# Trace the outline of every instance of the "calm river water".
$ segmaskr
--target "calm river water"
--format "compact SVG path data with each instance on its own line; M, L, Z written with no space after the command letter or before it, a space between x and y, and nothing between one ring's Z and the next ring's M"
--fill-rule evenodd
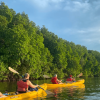
M77 87L73 87L67 88L69 87L64 88L66 87L62 88L51 89L47 90L50 91L54 93L54 95L50 94L52 95L49 94L46 96L35 98L35 100L96 100L100 100L100 78L98 77L94 77L96 78L84 78L85 80L85 82L82 86L81 84L81 88L79 87L75 88ZM16 82L9 82L11 83L7 82L0 82L0 90L3 94L5 91L6 90L10 91L8 92L16 91ZM35 80L34 83L39 84L39 85L43 83L50 83L50 80ZM29 99L25 99L28 100L34 100L33 98Z

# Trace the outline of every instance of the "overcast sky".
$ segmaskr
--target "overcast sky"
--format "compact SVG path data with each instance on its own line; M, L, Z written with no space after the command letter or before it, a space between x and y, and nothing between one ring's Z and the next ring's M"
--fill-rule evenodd
M52 32L57 35L57 36L66 40L70 42L74 42L75 44L79 44L83 46L86 46L88 50L95 50L100 52L100 14L100 0L0 0L3 2L10 8L11 8L18 13L20 12L21 13L24 11L28 16L31 22L32 21L36 23L36 25L40 25L40 29L44 24L47 29L48 27L48 31Z

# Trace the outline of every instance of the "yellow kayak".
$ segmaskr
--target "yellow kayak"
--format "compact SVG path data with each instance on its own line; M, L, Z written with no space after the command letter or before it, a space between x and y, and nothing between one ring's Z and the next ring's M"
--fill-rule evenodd
M47 89L51 89L59 87L65 87L76 86L80 87L78 86L82 87L80 85L84 83L85 81L86 80L83 79L79 80L75 82L69 83L57 84L47 84Z
M0 98L0 100L22 100L22 99L24 100L24 99L26 99L26 98L36 98L36 97L41 97L42 95L41 94L45 95L45 96L47 95L46 92L44 92L47 89L47 84L44 83L44 84L40 85L40 87L42 87L38 89L38 91L31 91L26 93L18 94L18 95L10 95L6 97ZM41 88L43 88L42 90ZM43 90L43 89L45 89Z

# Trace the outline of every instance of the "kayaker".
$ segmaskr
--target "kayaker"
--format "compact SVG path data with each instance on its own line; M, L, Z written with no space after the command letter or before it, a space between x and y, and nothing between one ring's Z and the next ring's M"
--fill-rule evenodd
M23 79L17 82L17 87L18 87L17 91L20 93L24 93L27 92L29 87L31 88L31 92L32 91L36 90L37 92L38 88L37 89L38 85L33 85L29 79L30 75L27 73L25 74Z
M62 84L62 80L58 80L57 78L57 74L55 74L54 77L53 76L51 80L52 84Z
M67 78L66 82L75 82L75 78L72 78L72 75L69 75L69 78Z
M8 96L3 95L0 91L0 98L6 97Z

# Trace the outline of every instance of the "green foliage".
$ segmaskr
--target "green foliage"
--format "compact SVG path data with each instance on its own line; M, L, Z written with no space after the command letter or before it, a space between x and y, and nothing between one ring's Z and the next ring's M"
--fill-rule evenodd
M10 9L4 4L6 3L1 2L0 7L0 73L0 80L4 80L10 76L12 74L7 70L8 66L9 66L13 68L23 75L27 72L30 74L31 78L37 79L43 77L43 74L46 74L52 76L55 74L58 74L58 77L61 78L66 77L70 74L74 75L75 76L82 72L83 72L84 75L89 76L100 76L99 71L100 73L100 53L96 51L91 50L87 50L86 46L76 45L72 42L68 42L67 40L63 40L62 38L58 38L58 36L53 33L48 31L48 29L44 26L41 28L34 23L34 22L29 20L28 15L24 12L15 14L17 13L12 9Z
M10 9L9 10L8 6L6 6L4 2L1 2L0 9L0 15L5 16L9 23L10 22L11 22L13 16Z
M0 80L4 80L8 77L3 75L5 74L7 70L6 71L6 66L0 59Z

